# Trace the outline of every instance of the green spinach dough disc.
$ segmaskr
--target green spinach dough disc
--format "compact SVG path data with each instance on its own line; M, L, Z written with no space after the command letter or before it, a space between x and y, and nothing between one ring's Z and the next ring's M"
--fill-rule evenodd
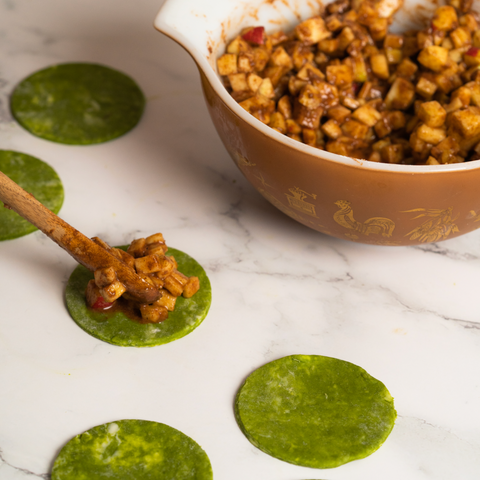
M385 386L361 368L351 363L330 357L311 355L292 355L268 363L252 373L246 380L236 396L235 409L236 418L240 428L252 444L271 456L293 464L315 468L332 468L369 455L378 449L386 439L393 428L396 416L392 398Z
M178 430L161 423L141 420L121 420L97 426L73 438L61 450L54 463L51 476L51 480L100 480L104 479L127 480L212 480L213 476L210 461L203 449L193 440Z
M29 132L44 139L64 144L83 145L102 143L118 137L129 131L140 121L145 105L145 98L137 84L128 76L118 71L101 65L86 63L67 63L52 66L34 73L18 84L11 97L11 110L15 119Z
M64 191L62 183L55 170L44 162L32 156L18 152L12 151L0 150L0 171L3 173L29 193L30 193L42 204L55 213L58 213L64 201ZM4 203L0 201L0 241L21 237L37 230L31 223L24 219L14 211L4 207Z
M188 255L173 248L169 248L167 254L173 256L178 264L178 270L188 276L198 276L200 283L200 290L190 298L178 297L174 311L169 313L168 318L163 322L151 324L142 324L130 319L121 311L112 312L104 311L95 311L87 307L85 300L85 291L89 280L94 278L92 273L82 265L77 266L71 275L66 288L66 301L67 307L74 321L85 331L94 337L111 344L122 346L145 347L161 345L178 339L188 334L201 324L208 312L211 302L211 286L205 271L198 262Z

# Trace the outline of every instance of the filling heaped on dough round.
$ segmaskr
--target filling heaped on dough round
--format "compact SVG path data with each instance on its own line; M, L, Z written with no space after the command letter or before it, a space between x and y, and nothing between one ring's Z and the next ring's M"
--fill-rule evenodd
M186 480L212 480L213 476L209 458L200 446L192 439L176 429L160 423L141 420L121 420L97 426L73 438L63 447L55 461L51 476L52 480L99 480L104 479L127 480L161 480L165 479Z
M102 143L116 138L131 130L139 121L144 110L145 102L144 95L134 80L123 73L105 66L87 63L67 63L52 66L34 73L19 83L11 96L11 111L15 119L29 132L44 139L64 144L83 145Z
M0 171L3 173L29 193L33 195L37 200L54 213L58 213L64 201L64 191L62 183L55 170L44 162L36 158L26 154L14 151L0 150ZM0 241L17 238L28 234L38 229L0 201Z
M372 377L363 369L351 363L333 358L315 355L293 355L278 359L259 368L249 376L237 394L235 406L236 419L241 429L251 443L269 455L292 464L315 468L332 468L370 455L384 443L393 428L396 416L392 398L384 384Z
M113 248L97 238L92 239L114 254L159 290L160 298L152 304L139 304L131 300L112 268L99 269L94 274L80 264L72 273L66 287L66 301L68 310L77 325L94 337L114 345L142 347L161 345L183 337L191 332L200 325L207 314L211 303L211 286L205 271L198 262L188 255L178 250L166 247L161 234L155 234L145 239L136 239L129 247Z

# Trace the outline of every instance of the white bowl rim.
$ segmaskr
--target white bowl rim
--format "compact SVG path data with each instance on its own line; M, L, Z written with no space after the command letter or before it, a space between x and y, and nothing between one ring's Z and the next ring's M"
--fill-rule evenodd
M238 104L228 92L222 83L217 73L212 67L207 58L194 44L190 39L169 22L169 16L170 12L183 8L182 2L186 0L166 0L154 20L154 27L158 30L172 39L186 50L192 57L199 68L207 78L215 91L230 110L247 123L268 137L287 146L312 157L351 167L360 168L388 173L419 174L440 174L455 171L468 171L480 168L480 160L477 160L454 164L436 165L411 165L380 163L348 157L317 149L279 133L250 114Z

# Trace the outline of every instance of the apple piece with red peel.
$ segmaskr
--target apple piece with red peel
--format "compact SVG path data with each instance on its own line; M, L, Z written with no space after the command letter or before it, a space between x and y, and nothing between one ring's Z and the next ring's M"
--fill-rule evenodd
M480 66L480 49L477 47L471 47L464 53L463 58L467 66L472 67L476 66Z
M245 32L242 36L244 40L254 44L261 45L265 44L265 31L264 27L254 27L249 30Z
M113 302L106 302L102 296L99 296L95 302L91 307L92 308L98 310L105 310L109 308L113 305Z

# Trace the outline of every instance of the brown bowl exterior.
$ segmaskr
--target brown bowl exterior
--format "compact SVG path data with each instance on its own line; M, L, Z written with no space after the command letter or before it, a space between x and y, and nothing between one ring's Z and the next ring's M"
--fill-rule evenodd
M399 169L388 171L362 167L363 161L358 161L356 166L347 165L301 151L270 137L245 121L229 108L215 91L204 74L200 71L203 89L210 115L222 141L235 163L249 182L272 204L287 215L306 226L328 235L361 243L398 246L415 245L449 239L467 233L480 227L480 168L461 170L443 170L436 169L415 173L403 172Z

